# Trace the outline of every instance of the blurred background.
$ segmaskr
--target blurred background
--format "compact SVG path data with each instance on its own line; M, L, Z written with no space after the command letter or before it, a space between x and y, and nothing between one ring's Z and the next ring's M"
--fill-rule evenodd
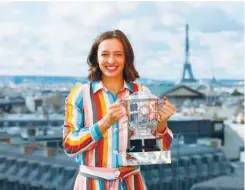
M128 37L132 44L136 58L135 63L141 77L138 81L148 87L152 93L161 98L166 95L177 108L177 113L169 120L168 125L175 135L171 148L172 164L144 165L141 169L146 181L149 190L160 189L168 190L235 189L244 189L244 6L244 2L142 2L138 1L130 2L17 2L0 2L0 186L0 190L45 189L72 189L77 173L78 166L74 159L66 156L62 148L62 127L64 120L64 107L65 99L73 86L77 83L87 83L88 68L86 58L95 37L106 30L121 29Z

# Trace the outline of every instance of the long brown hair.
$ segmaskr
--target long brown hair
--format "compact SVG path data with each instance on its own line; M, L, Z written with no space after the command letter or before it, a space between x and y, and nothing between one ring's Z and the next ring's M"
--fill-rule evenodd
M124 48L125 54L125 66L123 72L123 76L124 80L128 82L132 82L138 78L140 77L138 73L135 68L134 61L134 54L133 49L128 39L124 33L122 31L118 30L115 30L111 31L107 31L99 35L95 40L92 46L87 58L87 62L89 66L89 73L88 78L90 81L101 80L101 77L102 73L99 67L97 60L97 53L99 45L101 42L107 39L115 38L119 39L122 43Z

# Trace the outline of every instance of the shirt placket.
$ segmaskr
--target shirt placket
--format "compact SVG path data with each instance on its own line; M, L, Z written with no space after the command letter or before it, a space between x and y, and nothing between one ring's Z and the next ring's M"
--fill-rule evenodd
M111 143L113 147L112 154L113 164L112 162L112 167L115 168L119 167L118 161L119 145L119 132L118 128L119 126L119 122L116 122L112 127L112 133L113 133L112 137L112 141ZM109 91L107 91L107 95L109 96L109 99L113 100L112 103L115 103L117 99L117 95L115 96Z

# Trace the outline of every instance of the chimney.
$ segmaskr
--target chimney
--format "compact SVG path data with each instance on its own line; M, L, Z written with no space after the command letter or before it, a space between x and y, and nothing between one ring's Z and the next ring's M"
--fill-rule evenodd
M29 145L31 144L22 144L20 148L22 149L20 150L22 154L31 154L32 152L32 146Z
M34 149L42 147L44 147L43 143L31 143L27 144L22 144L20 148L22 150L20 150L22 154L31 154L32 153Z
M11 138L6 136L7 137L0 137L0 142L4 142L10 144L11 144Z
M55 155L56 155L56 154L58 151L58 142L54 141L49 141L45 142L44 152L44 156L47 157L51 157Z
M47 157L51 157L55 155L56 155L56 154L58 151L58 149L56 148L45 147L44 150L44 156Z

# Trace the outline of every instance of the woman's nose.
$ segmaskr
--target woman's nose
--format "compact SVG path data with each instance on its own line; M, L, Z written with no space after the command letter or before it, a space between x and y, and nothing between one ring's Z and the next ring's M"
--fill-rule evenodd
M111 55L108 60L108 63L112 64L113 62L114 64L115 59L113 55Z

